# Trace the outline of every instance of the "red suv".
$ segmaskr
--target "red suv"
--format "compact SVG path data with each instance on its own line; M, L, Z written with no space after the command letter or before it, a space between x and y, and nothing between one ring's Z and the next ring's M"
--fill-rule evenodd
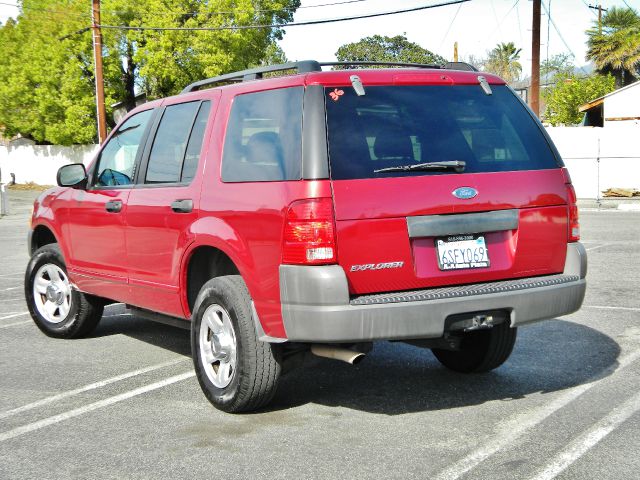
M29 244L32 256L26 272L25 294L33 320L46 335L68 338L88 334L97 324L107 303L123 302L138 316L190 328L195 369L205 395L218 409L233 412L257 409L272 399L280 373L308 353L356 363L376 340L400 340L431 349L442 365L459 372L484 372L498 367L509 357L520 325L577 311L585 294L586 254L580 242L575 192L558 152L534 115L500 78L458 64L443 68L412 65L404 68L322 70L323 63L306 61L243 71L191 84L179 95L136 107L113 131L87 170L80 163L60 168L57 187L42 194L35 202ZM289 76L262 78L264 73L294 71Z

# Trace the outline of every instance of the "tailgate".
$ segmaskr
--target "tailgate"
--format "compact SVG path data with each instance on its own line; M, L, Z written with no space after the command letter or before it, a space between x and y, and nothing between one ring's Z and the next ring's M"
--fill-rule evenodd
M447 175L406 178L333 181L333 186L336 217L338 260L347 274L352 294L405 290L551 274L562 272L566 255L567 223L566 189L562 171L552 170L464 175ZM488 266L475 268L443 269L438 260L437 241L453 236L472 235L483 237L488 257ZM458 199L450 193L461 186L474 187L478 193L474 199ZM522 188L523 185L544 187L545 195L530 195L531 188Z

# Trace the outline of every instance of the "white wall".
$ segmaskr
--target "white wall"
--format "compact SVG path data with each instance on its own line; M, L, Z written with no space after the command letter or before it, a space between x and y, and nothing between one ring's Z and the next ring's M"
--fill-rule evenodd
M71 163L83 163L87 165L92 159L98 149L98 145L82 145L66 147L60 146L42 146L30 145L28 146L0 146L0 167L2 183L10 183L10 172L15 174L17 183L33 182L42 185L56 185L56 172L61 166Z
M547 130L559 151L571 175L578 198L597 198L600 192L611 187L640 189L640 125L619 125L614 128L582 127L548 127Z
M640 84L632 84L631 86L616 91L604 98L604 123L605 127L613 127L624 126L630 124L634 124L640 126L640 120L636 119L640 116ZM607 120L610 118L629 118L632 120Z

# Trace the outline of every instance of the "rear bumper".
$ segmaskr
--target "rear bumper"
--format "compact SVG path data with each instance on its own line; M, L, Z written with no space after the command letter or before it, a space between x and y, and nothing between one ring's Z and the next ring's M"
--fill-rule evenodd
M445 320L451 315L492 310L504 310L510 312L510 326L514 327L575 312L582 304L586 287L587 260L585 249L580 243L568 244L564 273L556 275L473 285L365 296L350 298L345 272L337 265L314 267L280 265L280 282L282 314L288 340L306 342L349 342L392 339L438 338L444 334Z

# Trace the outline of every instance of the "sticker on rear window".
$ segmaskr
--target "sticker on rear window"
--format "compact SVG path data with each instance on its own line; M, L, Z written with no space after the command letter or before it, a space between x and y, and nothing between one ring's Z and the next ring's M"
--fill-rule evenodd
M329 94L333 101L338 101L340 96L344 95L344 91L337 88L332 91Z

